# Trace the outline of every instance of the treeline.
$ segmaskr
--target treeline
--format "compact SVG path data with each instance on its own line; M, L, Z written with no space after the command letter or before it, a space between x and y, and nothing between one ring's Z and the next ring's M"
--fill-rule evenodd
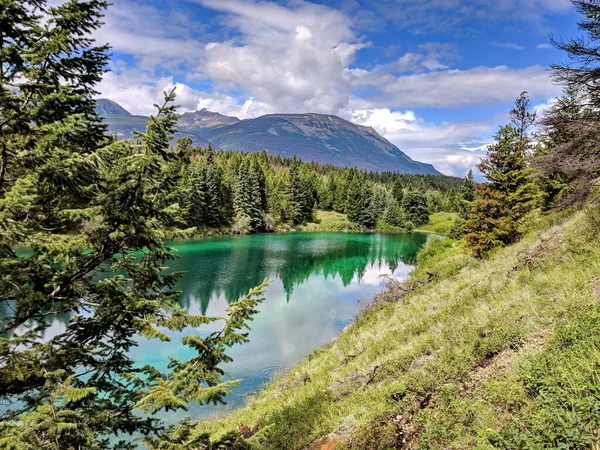
M598 90L600 83L600 49L597 45L600 27L600 5L594 1L574 1L574 5L585 18L578 26L588 36L564 41L553 41L554 45L568 54L570 63L565 65L556 64L551 67L554 81L564 87L564 93L541 118L535 116L526 91L520 95L510 115L510 123L499 128L493 145L489 146L487 155L478 166L488 182L477 187L474 201L469 203L450 234L457 238L464 236L467 250L476 257L485 257L496 249L516 242L524 232L529 217L533 214L558 208L562 209L583 204L600 181L600 98Z
M183 225L190 227L230 227L233 232L242 234L273 231L282 225L297 226L315 220L315 210L334 211L347 214L350 221L367 229L382 228L412 229L428 222L429 213L441 211L459 211L463 199L460 193L463 183L459 178L370 172L360 171L355 168L340 168L335 166L304 162L296 158L284 158L267 154L243 153L193 147L190 138L181 138L172 152L180 156L180 181L177 187L178 204L183 205Z

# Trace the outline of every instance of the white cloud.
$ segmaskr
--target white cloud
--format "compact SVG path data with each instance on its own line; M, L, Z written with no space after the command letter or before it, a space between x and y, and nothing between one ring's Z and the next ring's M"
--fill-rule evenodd
M222 42L210 42L205 47L201 70L220 90L241 90L246 96L256 98L278 111L293 112L308 112L335 113L346 106L351 88L343 74L344 70L354 59L356 52L367 45L354 39L350 19L338 11L324 6L300 0L292 3L289 7L270 2L230 0L196 0L203 5L228 14L222 21L237 33L235 39Z
M540 44L535 48L540 49L551 49L554 47L550 44L546 43L542 44Z
M517 44L513 43L503 42L492 42L492 45L499 48L511 50L516 50L520 51L525 49L526 48L522 45Z
M391 64L377 66L377 70L399 73L418 73L448 69L451 63L458 59L458 54L453 45L454 44L445 44L434 42L419 45L416 52L408 52Z
M478 67L468 70L452 70L397 76L378 70L370 71L359 69L346 69L347 80L356 88L370 88L374 91L364 97L364 102L372 107L407 108L456 108L508 103L525 90L532 96L553 97L561 90L553 84L547 71L542 66L533 66L521 69L513 69L506 66L490 67Z
M412 158L417 160L430 162L439 170L448 175L464 176L469 169L473 168L485 153L487 146L491 141L489 137L494 131L496 118L491 118L487 121L475 122L433 124L426 122L412 111L392 111L386 108L381 109L357 110L349 113L349 118L356 123L372 127Z

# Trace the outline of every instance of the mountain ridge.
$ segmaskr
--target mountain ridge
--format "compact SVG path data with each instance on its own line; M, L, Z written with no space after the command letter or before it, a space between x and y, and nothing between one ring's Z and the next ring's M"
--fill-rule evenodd
M238 117L228 116L202 108L201 110L182 113L177 125L179 131L175 138L190 137L195 145L206 146L210 143L217 148L225 150L252 152L266 151L267 153L289 157L296 156L304 160L345 167L354 166L362 170L385 171L409 174L419 174L442 175L433 165L413 160L380 134L374 128L353 123L338 116L314 113L288 113L268 114L256 118L240 120ZM97 111L104 117L109 126L109 130L121 138L132 138L134 130L144 131L148 117L132 115L114 101L107 99L97 99Z

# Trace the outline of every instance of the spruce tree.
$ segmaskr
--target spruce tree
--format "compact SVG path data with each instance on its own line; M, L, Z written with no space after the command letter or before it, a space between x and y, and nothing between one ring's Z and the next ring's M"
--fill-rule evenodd
M301 177L301 170L300 163L295 156L294 157L289 169L289 175L287 195L289 211L289 215L294 225L304 224L308 220L307 207L310 201L309 194L306 190L306 186Z
M395 227L404 227L404 218L400 204L397 201L392 195L388 199L383 215L383 221L388 224Z
M488 254L495 248L515 242L519 236L518 230L520 221L526 213L536 206L538 195L531 174L532 170L527 162L532 150L531 137L528 130L534 122L536 116L529 112L529 100L525 92L517 99L515 108L510 112L511 122L507 125L501 127L495 136L496 142L488 147L487 157L481 161L478 167L488 181L487 185L478 190L480 195L474 203L465 228L467 232L466 240L473 254L480 257Z
M404 214L405 220L410 222L418 227L429 222L429 209L427 196L419 190L410 190L404 194L401 206Z
M255 311L261 288L229 308L229 316L220 332L185 337L182 342L196 351L189 361L171 361L169 371L136 367L129 353L139 335L152 339L169 339L162 329L182 331L187 326L197 327L220 319L188 314L179 304L179 295L173 288L178 275L165 273L165 266L175 257L164 243L165 237L181 235L173 226L180 214L180 205L173 202L173 191L178 184L180 171L175 169L179 153L168 150L177 118L171 92L136 142L115 142L105 136L105 127L94 111L94 86L101 78L107 59L106 47L95 47L90 35L100 24L105 1L70 2L51 8L42 0L4 0L0 12L0 121L2 152L0 203L0 301L6 309L0 319L0 398L3 405L0 448L65 450L78 449L134 448L133 433L152 439L155 447L161 446L163 424L153 412L186 408L187 403L221 402L236 382L225 378L221 365L229 360L226 349L247 339L244 327ZM65 316L65 330L47 333L54 315ZM194 446L208 445L208 437L198 438Z
M473 201L475 197L475 187L473 170L471 168L468 173L463 182L461 189L461 194L464 199L469 202Z

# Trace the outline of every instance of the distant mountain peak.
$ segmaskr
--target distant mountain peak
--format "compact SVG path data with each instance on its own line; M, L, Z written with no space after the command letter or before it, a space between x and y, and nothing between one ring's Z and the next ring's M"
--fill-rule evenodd
M209 128L229 125L241 121L236 117L226 116L219 113L209 111L206 107L199 110L183 113L180 118L178 124L181 126L192 128Z
M270 154L291 157L295 155L304 160L333 165L354 167L375 171L386 171L411 174L421 174L442 175L432 165L414 161L371 127L356 124L337 116L314 113L286 114L270 114L251 119L240 120L240 118L227 116L203 108L197 111L183 113L177 123L178 131L176 137L190 137L196 145L207 146L209 142L217 149L250 152L258 152L265 151ZM105 116L110 130L118 136L128 138L133 135L133 130L144 130L147 119L142 116L133 116L113 101L102 99L97 101L100 114Z
M104 117L129 117L133 115L120 105L112 100L104 98L96 99L96 110L98 114Z

